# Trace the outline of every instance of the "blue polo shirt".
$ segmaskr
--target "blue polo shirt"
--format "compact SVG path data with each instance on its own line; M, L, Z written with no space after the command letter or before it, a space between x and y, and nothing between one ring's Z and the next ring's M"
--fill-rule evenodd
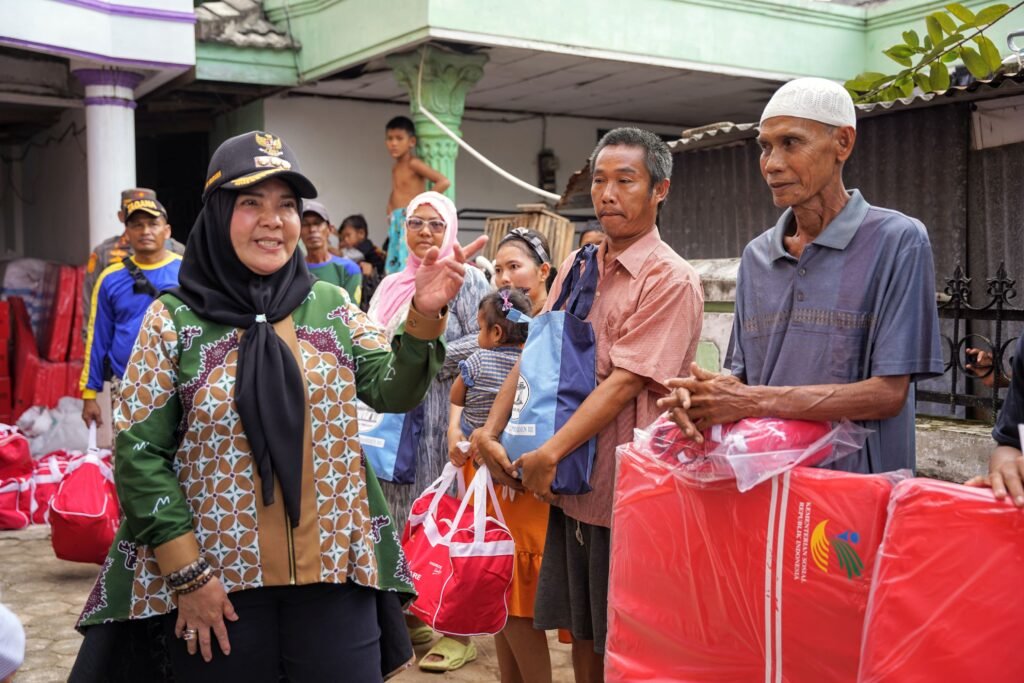
M135 279L120 260L103 270L96 282L92 296L87 328L84 366L80 381L84 399L92 399L102 390L107 368L119 379L123 376L146 312L154 298L147 293L136 293L134 289ZM170 251L163 260L154 264L135 264L158 292L177 287L182 257Z
M1010 377L1010 387L992 433L993 439L1000 445L1021 449L1022 445L1018 425L1024 422L1024 334L1018 339L1015 349L1012 362L1012 371Z
M912 383L902 410L895 418L859 423L872 430L864 448L830 467L854 472L875 473L915 467L914 382L941 374L944 370L936 304L933 258L927 231L920 221L891 210L871 206L855 189L845 207L798 259L785 251L783 237L796 228L792 209L786 209L776 225L754 239L744 249L737 280L735 320L727 365L749 385L790 386L851 383L877 376L910 375Z

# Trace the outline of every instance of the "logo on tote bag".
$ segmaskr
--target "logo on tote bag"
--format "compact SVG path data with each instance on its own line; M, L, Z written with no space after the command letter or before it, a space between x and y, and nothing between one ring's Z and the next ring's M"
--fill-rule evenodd
M377 413L364 404L359 402L357 411L360 434L360 441L365 445L373 446L379 448L385 445L385 439L368 436L368 433L376 429L381 423L383 419L382 414Z
M514 398L511 416L511 420L504 430L510 434L532 436L536 434L536 426L533 424L513 424L519 421L522 412L529 401L530 397L530 386L526 378L520 375L518 380L516 392Z

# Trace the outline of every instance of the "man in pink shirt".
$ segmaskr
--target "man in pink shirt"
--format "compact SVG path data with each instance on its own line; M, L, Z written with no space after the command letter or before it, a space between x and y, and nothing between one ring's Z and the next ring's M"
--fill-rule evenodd
M598 251L600 277L594 305L588 318L596 335L598 386L566 424L542 446L511 464L499 439L510 414L518 373L518 366L501 388L486 426L473 435L479 451L497 481L528 490L552 505L535 607L535 626L539 629L568 629L573 635L573 661L577 683L602 681L606 628L610 532L617 446L632 440L634 428L646 426L658 416L657 399L670 393L663 382L688 368L694 358L702 324L703 295L700 280L692 267L661 240L656 223L658 208L669 191L672 157L665 143L651 132L633 128L618 128L603 136L591 158L593 206L606 236ZM588 494L555 497L550 489L558 461L596 434L598 444ZM571 254L560 270L547 300L554 303L573 259Z

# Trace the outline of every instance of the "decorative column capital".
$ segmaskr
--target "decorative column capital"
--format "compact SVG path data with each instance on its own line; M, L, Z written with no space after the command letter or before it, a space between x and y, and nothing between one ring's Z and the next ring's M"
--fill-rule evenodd
M420 97L428 110L447 125L451 123L458 127L464 111L466 94L484 74L483 68L488 60L487 54L468 54L449 52L426 45L409 52L388 56L387 62L395 72L396 81L410 94L410 108L418 123L428 121L419 112ZM421 63L423 68L422 81L422 93L418 92L420 67Z
M387 62L394 72L396 80L409 94L412 117L416 127L419 153L426 163L452 181L446 195L455 200L455 162L459 149L457 143L424 116L420 110L421 97L425 108L457 135L461 137L460 127L467 94L483 75L483 68L488 60L487 54L468 54L446 51L430 45L424 45L413 51L389 56Z

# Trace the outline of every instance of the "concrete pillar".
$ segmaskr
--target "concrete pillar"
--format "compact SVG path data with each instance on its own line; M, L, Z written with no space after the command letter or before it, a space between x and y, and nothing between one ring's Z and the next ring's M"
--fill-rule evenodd
M89 220L89 243L92 248L108 237L119 235L124 230L117 217L121 191L136 184L134 111L136 105L133 89L144 79L141 74L109 68L76 69L73 73L86 89L84 101L86 117Z
M483 75L483 67L488 58L486 54L466 54L450 52L425 45L411 52L388 56L387 61L393 70L397 81L410 94L410 107L418 138L418 153L423 160L451 180L451 186L445 194L455 200L455 163L459 150L458 145L420 112L419 103L418 83L422 82L422 100L425 107L452 131L461 136L460 127L467 93ZM421 82L419 78L421 62L423 70Z

